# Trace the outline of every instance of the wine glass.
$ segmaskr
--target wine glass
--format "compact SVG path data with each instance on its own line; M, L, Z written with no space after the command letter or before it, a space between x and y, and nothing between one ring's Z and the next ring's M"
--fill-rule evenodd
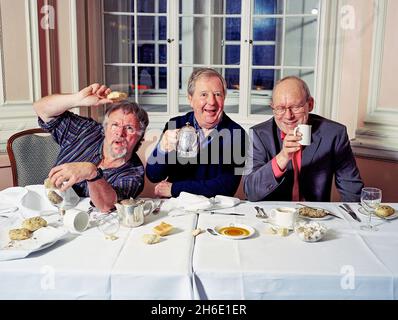
M109 214L105 214L107 215L103 215L97 219L97 228L104 234L106 239L115 240L119 238L115 235L118 231L120 227L120 224L119 219L117 215Z
M376 208L380 205L382 197L382 192L380 189L371 187L366 187L361 190L361 204L364 209L365 209L369 216L368 220L367 225L362 225L360 228L363 230L373 231L377 231L379 229L375 226L371 226L371 218L372 214L374 214Z

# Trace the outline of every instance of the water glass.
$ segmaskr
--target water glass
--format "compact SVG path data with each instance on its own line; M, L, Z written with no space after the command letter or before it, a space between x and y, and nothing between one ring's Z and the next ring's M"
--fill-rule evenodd
M372 213L373 214L375 213L375 209L380 205L382 197L382 192L380 189L371 187L366 187L361 190L361 203L362 207L366 210L369 215L369 217L366 225L362 225L360 228L363 230L372 231L377 231L378 229L377 227L372 225L371 222Z

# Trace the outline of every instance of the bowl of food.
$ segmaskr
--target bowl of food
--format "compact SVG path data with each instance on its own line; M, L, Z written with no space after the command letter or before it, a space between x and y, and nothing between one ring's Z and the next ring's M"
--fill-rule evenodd
M294 231L297 236L303 241L308 242L315 242L319 241L325 236L327 232L327 228L322 224L318 222L314 221L303 220L299 219L300 220L297 220L294 227Z

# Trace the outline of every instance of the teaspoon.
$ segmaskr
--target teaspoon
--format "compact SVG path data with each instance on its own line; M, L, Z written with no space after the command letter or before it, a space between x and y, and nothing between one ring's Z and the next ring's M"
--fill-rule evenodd
M211 234L215 236L219 236L218 235L213 229L209 228L205 229Z

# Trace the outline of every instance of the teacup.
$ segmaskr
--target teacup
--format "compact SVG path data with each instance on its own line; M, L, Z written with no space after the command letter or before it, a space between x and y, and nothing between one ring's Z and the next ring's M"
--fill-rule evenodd
M85 211L80 210L76 209L69 209L71 210L66 210L65 214L63 217L63 223L64 225L70 232L75 233L79 233L85 231L89 224L89 214Z
M154 201L150 200L143 200L125 199L120 202L115 204L121 224L128 227L137 227L143 224L145 220L145 216L149 215L156 208Z
M284 227L286 228L293 229L294 223L296 218L297 210L293 208L287 207L281 207L279 208L271 209L270 216L274 223L275 224L280 227Z

